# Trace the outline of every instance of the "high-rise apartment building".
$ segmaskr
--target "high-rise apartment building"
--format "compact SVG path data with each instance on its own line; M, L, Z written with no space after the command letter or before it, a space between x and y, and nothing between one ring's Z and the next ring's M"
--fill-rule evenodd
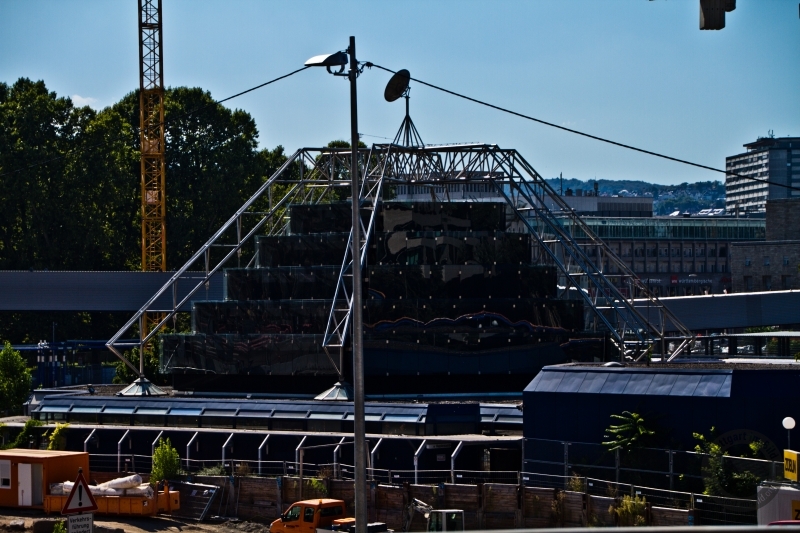
M744 145L746 152L726 158L726 212L735 215L752 215L765 213L767 200L773 200L800 197L800 190L794 191L786 186L800 187L800 137L785 137L781 138L765 137Z

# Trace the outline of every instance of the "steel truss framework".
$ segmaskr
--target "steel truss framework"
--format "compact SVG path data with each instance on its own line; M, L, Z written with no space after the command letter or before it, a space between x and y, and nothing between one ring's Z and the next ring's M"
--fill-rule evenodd
M533 262L555 265L560 273L559 286L561 298L582 298L590 315L590 329L607 333L622 352L638 360L657 349L668 361L688 351L694 341L692 334L562 200L529 163L515 151L483 144L410 147L393 144L377 144L360 151L359 173L361 181L361 222L360 263L365 266L370 238L374 231L379 204L385 193L388 198L394 186L404 184L429 187L432 201L449 201L453 193L472 183L491 183L501 199L505 200L519 230L530 233L535 241L532 253ZM231 217L109 341L106 345L135 371L140 372L125 357L124 350L146 345L171 318L203 288L213 274L225 267L253 266L256 256L246 257L256 235L280 235L289 231L288 207L293 204L318 204L345 199L350 185L350 149L306 148L296 151ZM353 260L349 244L343 261L323 343L332 365L341 375L344 352L351 326L350 319L353 306L351 268ZM120 342L148 313L161 315L159 323L136 343ZM651 312L659 312L661 329L650 323L634 305L634 298L649 300ZM614 269L614 279L622 279L629 289L624 296L603 268L605 262ZM160 296L172 293L171 308L159 309L153 306ZM177 298L178 283L191 287L182 299ZM572 236L582 233L588 243L578 244ZM666 332L671 332L669 350L665 338Z
M165 193L164 91L163 74L163 54L161 8L161 0L139 0L140 90L140 117L142 232L142 271L164 271L166 264L166 242L165 219L166 214Z

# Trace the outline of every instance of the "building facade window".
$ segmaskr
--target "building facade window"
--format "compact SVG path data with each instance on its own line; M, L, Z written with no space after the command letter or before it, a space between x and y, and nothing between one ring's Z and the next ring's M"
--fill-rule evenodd
M0 489L11 489L11 464L10 460L0 460Z
M772 276L768 275L764 275L762 278L762 285L763 289L768 291L773 289L772 288Z
M752 291L753 289L753 283L752 276L744 276L743 279L743 284L746 290L748 291Z
M763 259L763 265L765 266L769 266L770 264L770 257L768 256L764 256Z

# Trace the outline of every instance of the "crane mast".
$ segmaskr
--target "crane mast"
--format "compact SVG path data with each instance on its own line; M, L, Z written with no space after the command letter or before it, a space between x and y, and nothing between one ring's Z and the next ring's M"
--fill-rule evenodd
M141 173L142 260L142 271L166 271L165 179L164 86L163 82L162 7L162 0L139 0L140 107Z
M141 189L142 271L166 271L166 245L165 160L164 89L163 77L162 0L138 0L139 10L140 103ZM162 318L161 314L152 315L144 314L139 333L142 340ZM140 357L140 379L144 373L144 357ZM140 348L145 349L144 342Z

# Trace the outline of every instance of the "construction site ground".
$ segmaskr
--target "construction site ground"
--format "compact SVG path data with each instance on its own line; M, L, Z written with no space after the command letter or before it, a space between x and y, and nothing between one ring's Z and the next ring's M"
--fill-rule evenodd
M116 517L96 515L94 522L94 533L134 533L181 532L185 531L215 533L234 531L246 533L268 533L270 524L231 520L215 520L200 522L190 520L173 518L167 515L152 517ZM62 516L38 514L31 512L20 512L16 509L0 508L0 531L31 531L35 533L51 533L53 525L48 524L36 524L42 522L49 522L53 524L57 521L67 519Z

